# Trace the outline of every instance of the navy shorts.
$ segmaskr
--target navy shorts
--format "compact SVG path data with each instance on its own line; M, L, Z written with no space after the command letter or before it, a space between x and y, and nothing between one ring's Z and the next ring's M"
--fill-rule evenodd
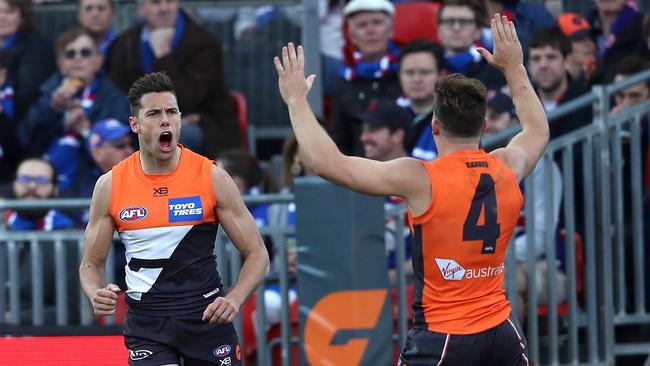
M422 329L412 329L408 332L404 346L398 362L398 366L471 366L475 365L488 366L515 366L528 365L528 349L526 340L516 319L512 316L499 325L480 333L465 335L456 335L433 332Z
M129 351L129 365L145 366L167 364L180 364L181 358L185 366L200 365L237 366L242 365L241 356L241 351L237 335L232 324L211 324L201 320L202 313L189 316L149 316L133 313L128 310L124 324L125 344Z

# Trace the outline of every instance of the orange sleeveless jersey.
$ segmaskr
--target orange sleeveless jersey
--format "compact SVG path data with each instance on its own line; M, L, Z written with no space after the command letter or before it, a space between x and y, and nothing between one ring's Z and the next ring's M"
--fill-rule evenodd
M413 239L413 265L416 278L413 309L415 327L441 333L458 334L471 334L481 332L500 324L509 316L511 309L502 286L505 254L523 204L523 198L514 173L502 162L481 150L455 152L430 162L421 162L428 172L432 191L432 201L426 212L418 216L409 215Z
M179 145L181 156L175 171L169 174L145 174L141 168L140 153L136 152L112 169L112 184L109 212L115 222L118 233L125 245L127 264L126 268L127 300L134 311L145 310L150 314L171 315L203 310L216 294L222 294L222 285L216 267L214 248L218 220L215 211L217 200L213 190L211 177L212 161Z

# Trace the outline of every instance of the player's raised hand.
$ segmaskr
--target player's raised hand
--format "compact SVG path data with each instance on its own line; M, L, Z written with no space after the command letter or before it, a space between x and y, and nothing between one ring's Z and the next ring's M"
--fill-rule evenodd
M202 319L203 321L207 321L210 323L214 323L223 324L232 322L239 313L239 307L235 302L235 301L227 297L217 297L206 309L203 314Z
M288 45L282 48L282 61L276 56L274 60L275 67L279 78L279 87L281 95L286 104L300 98L306 97L311 87L316 76L312 74L305 79L304 72L304 63L305 65L304 51L302 46L298 46L296 51L294 44L290 42Z
M478 48L478 52L484 57L489 64L501 71L505 72L513 68L517 68L523 66L523 53L522 48L516 33L515 27L513 22L508 20L506 16L501 16L498 12L491 21L491 27L493 35L494 45L494 55L484 48Z
M113 284L109 284L105 287L97 290L92 300L92 304L95 316L96 315L104 316L108 315L112 315L115 311L115 307L118 299L118 295L121 290L117 285Z

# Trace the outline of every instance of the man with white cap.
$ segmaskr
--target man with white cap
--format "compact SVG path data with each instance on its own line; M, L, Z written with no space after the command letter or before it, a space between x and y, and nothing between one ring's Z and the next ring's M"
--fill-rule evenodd
M394 5L387 0L352 0L344 7L343 12L348 23L348 31L351 42L356 47L351 60L341 72L339 78L334 82L331 121L331 132L334 140L344 153L363 156L363 147L360 142L361 129L362 125L357 116L366 111L369 104L374 100L385 99L395 100L400 96L401 90L397 76L399 51L395 43L391 41L393 34L392 18L395 12Z

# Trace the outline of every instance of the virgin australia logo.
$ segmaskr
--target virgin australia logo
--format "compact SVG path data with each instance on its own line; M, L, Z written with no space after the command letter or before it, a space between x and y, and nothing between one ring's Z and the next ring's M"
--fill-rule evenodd
M455 261L450 259L443 259L435 258L436 263L442 275L445 280L462 280L465 273L465 269Z

